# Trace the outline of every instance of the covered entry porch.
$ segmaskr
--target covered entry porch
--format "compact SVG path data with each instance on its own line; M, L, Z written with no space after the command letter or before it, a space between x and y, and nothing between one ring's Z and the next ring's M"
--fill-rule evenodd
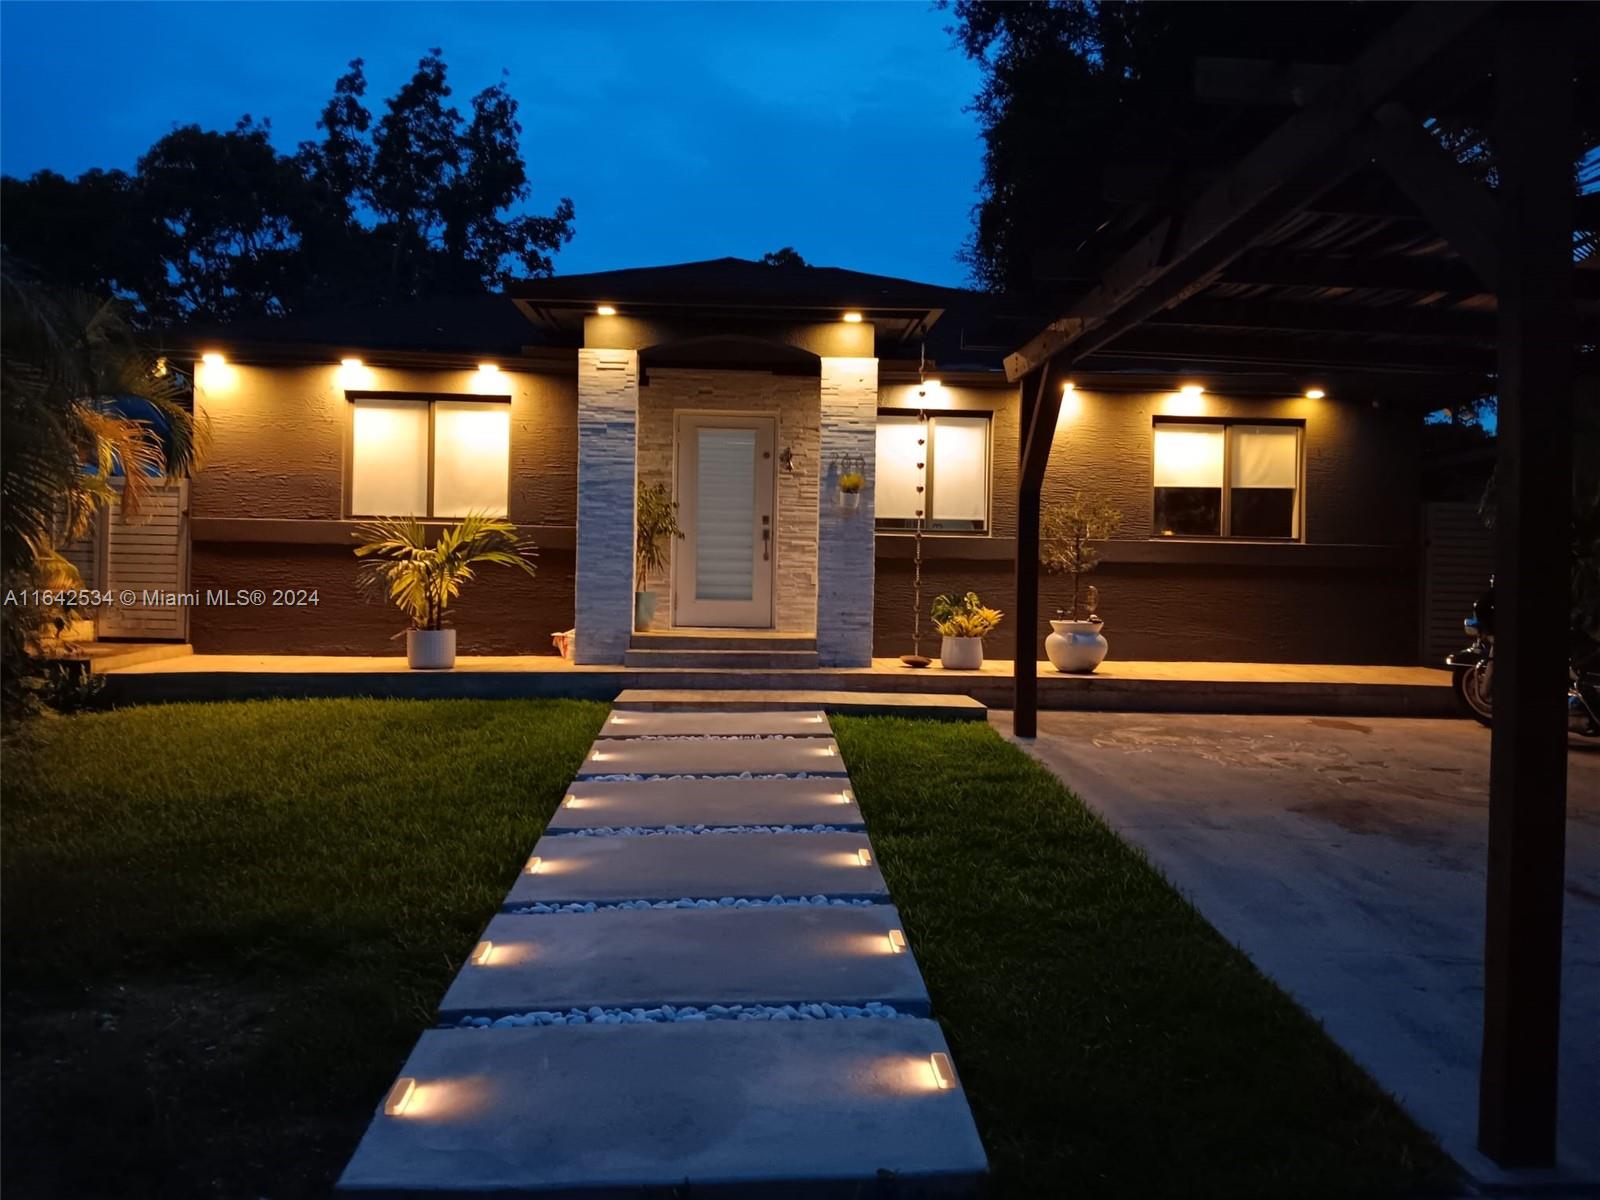
M585 319L578 368L578 468L574 661L581 665L620 664L640 654L674 654L673 667L721 645L739 654L805 656L810 666L870 666L874 538L872 492L879 373L871 321L750 320L711 328L699 321L623 315L607 305ZM681 536L666 538L665 569L638 578L636 498L641 487L665 491L675 505ZM848 510L837 502L838 476L856 470L868 481L859 502ZM647 619L636 613L635 594L643 583L654 596L654 612ZM729 665L776 666L763 660Z

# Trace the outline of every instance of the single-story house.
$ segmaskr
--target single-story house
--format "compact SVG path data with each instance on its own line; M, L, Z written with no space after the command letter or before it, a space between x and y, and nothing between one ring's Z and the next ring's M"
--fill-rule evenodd
M988 605L1012 612L1021 383L1008 382L1002 360L1030 331L994 297L850 271L728 259L526 281L502 295L234 326L172 340L167 353L195 361L195 407L210 423L210 456L188 487L188 587L315 592L314 606L197 605L188 612L186 634L200 653L398 654L399 613L358 592L352 533L365 517L411 514L442 523L477 508L504 514L538 544L537 577L485 569L452 611L464 654L551 654L551 633L575 628L578 662L622 663L633 645L633 502L638 481L670 487L686 534L673 545L652 630L742 629L814 638L819 663L844 667L911 652L917 509L926 506L920 559L923 653L938 653L926 610L938 593L977 591ZM1418 661L1420 410L1401 385L1136 367L1075 375L1057 427L1044 501L1081 488L1105 495L1123 518L1093 579L1114 658L1406 664ZM1042 615L1066 606L1067 580L1045 576ZM1007 621L989 641L990 657L1012 658L1017 630ZM868 481L854 507L840 497L838 478L857 471ZM1046 628L1028 631L1037 655Z

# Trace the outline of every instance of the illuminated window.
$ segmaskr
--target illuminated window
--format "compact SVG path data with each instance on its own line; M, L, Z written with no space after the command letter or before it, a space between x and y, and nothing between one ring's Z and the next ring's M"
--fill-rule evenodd
M352 431L348 499L349 515L457 518L476 511L505 517L508 507L510 406L504 402L429 398L352 397Z
M877 423L875 513L879 529L915 529L918 509L925 508L926 530L953 532L986 532L990 505L990 417L986 415L942 413L920 422L914 414L880 414Z
M1254 424L1238 422L1193 423L1157 421L1154 430L1154 534L1172 537L1229 537L1245 539L1296 539L1301 532L1300 487L1303 428L1300 424Z

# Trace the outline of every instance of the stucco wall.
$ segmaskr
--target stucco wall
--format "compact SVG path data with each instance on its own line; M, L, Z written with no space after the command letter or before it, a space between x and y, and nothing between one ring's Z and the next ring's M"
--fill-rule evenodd
M1080 391L1058 425L1043 490L1046 504L1078 486L1105 492L1123 512L1123 526L1094 576L1113 654L1120 658L1408 663L1416 660L1418 421L1415 410L1371 396L1326 398L1205 395L1196 414L1174 411L1187 401L1172 394ZM1185 415L1250 419L1287 418L1305 421L1305 545L1235 547L1220 542L1152 540L1153 425L1155 417ZM929 535L924 540L923 611L940 592L974 590L1007 613L1015 610L1015 591L1009 544L1014 539L1019 399L1014 390L945 389L951 408L994 410L992 532L1002 544L973 550L973 541ZM909 651L912 584L904 539L893 549L879 536L874 653L891 657ZM1068 603L1069 583L1046 575L1041 582L1041 622L1034 645L1040 658L1049 617ZM991 657L1012 657L1017 631L1007 623L987 645ZM910 402L911 386L885 387L885 407ZM1335 564L1320 548L1346 547Z
M641 483L662 483L675 492L675 415L680 412L735 412L771 415L777 418L775 456L788 447L794 451L794 470L787 472L777 467L774 517L776 566L774 600L777 627L786 631L814 632L816 618L817 564L820 393L818 377L764 372L651 367L647 373L648 385L640 389L637 468ZM653 629L671 626L672 570L651 581L659 597Z
M211 445L205 464L192 483L191 517L195 530L191 576L195 588L316 588L319 605L306 609L198 608L191 615L191 638L199 652L260 653L402 653L404 644L389 639L406 621L390 604L366 601L357 588L351 523L343 519L350 411L339 366L229 365L223 372L202 372L205 387L196 398L210 425ZM504 370L493 383L481 382L477 372L371 368L353 387L474 397L482 391L511 395L509 516L519 527L571 527L575 519L576 398L573 377ZM504 568L485 568L452 610L462 654L551 653L549 634L573 625L571 536L539 548L537 577L531 580ZM215 537L206 532L217 520L246 521L247 540L232 523Z
M1394 397L1336 396L1322 401L1205 396L1206 415L1305 419L1307 544L1230 550L1225 544L1150 540L1151 422L1174 402L1169 395L1080 391L1079 412L1060 423L1045 486L1047 501L1070 487L1092 485L1108 491L1124 511L1124 527L1095 577L1114 655L1126 659L1172 658L1404 663L1416 660L1418 419ZM388 605L361 601L341 519L348 411L334 365L311 367L231 367L232 387L200 398L213 426L211 457L193 485L195 587L318 587L322 601L316 610L199 609L193 613L193 641L202 652L399 653L390 636L405 623ZM577 407L575 377L506 371L513 396L511 517L523 526L545 527L537 580L490 569L472 586L456 612L463 653L549 653L549 633L574 623L572 528L576 518ZM780 414L779 449L792 444L798 456L796 474L780 477L780 566L801 566L789 595L815 596L819 463L816 443L819 385L815 377L655 368L641 393L647 442L659 447L673 407L775 408ZM993 411L992 539L927 537L923 609L938 592L972 589L1009 613L1014 612L1010 538L1014 535L1019 403L1015 389L950 386L939 403L970 411ZM896 655L908 650L911 566L903 539L878 536L873 639L875 654ZM252 542L203 535L211 518L308 523L338 543ZM472 394L474 372L376 371L371 388ZM880 404L887 409L913 405L912 384L890 381L881 385ZM783 542L787 513L809 514L809 549ZM812 629L813 612L783 607L788 568L779 572L780 623ZM1046 618L1066 603L1066 581L1045 577L1040 608ZM1011 657L1016 632L1008 622L989 645L992 657ZM670 447L663 467L657 449L650 470L670 479ZM738 393L708 397L698 389L733 384ZM792 417L803 395L809 418L796 428ZM1335 562L1319 549L1345 547ZM1039 654L1047 626L1042 622L1034 642Z

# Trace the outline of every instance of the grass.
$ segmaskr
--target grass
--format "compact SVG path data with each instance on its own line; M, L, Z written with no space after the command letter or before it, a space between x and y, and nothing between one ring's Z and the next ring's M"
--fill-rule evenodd
M300 1197L326 1194L386 1086L549 817L603 719L604 706L566 701L301 701L156 707L35 722L5 743L0 885L3 985L4 1192L20 1197ZM983 725L835 719L853 782L990 1153L997 1197L1399 1197L1448 1185L1450 1164L1311 1022L1050 775Z
M545 824L605 716L602 704L540 701L305 701L153 707L34 722L4 745L5 801L0 811L4 1006L4 1190L9 1197L324 1196L394 1072Z
M1118 839L1047 771L982 724L933 724L886 718L834 718L833 724L882 867L921 966L990 1155L997 1197L1357 1197L1452 1193L1453 1165L1299 1008L1214 931L1139 854Z

